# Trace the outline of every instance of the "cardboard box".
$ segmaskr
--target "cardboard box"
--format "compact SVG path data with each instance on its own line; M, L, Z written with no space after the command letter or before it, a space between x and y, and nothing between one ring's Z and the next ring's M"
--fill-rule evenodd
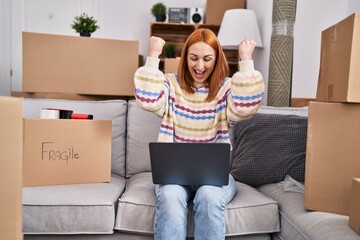
M320 71L316 97L317 101L338 102L355 102L360 103L360 24L360 13L356 14L353 14L345 19L323 31L321 39L321 50Z
M165 58L164 65L164 73L177 73L178 66L180 61L180 58Z
M0 161L1 165L0 170L0 228L1 239L7 239L16 240L23 239L22 230L22 181L23 137L22 112L23 106L22 99L18 98L0 97Z
M138 53L139 45L138 41L113 40L88 37L80 37L23 32L23 92L55 93L88 94L99 95L134 96L134 90L133 76L139 64L139 55Z
M350 227L359 234L360 234L360 178L354 178L352 182L351 196L350 203L349 223Z
M222 1L216 0L207 0L206 6L205 21L206 24L221 25L222 19L224 14L226 10L231 9L243 8L247 7L245 5L246 1L244 0L220 0Z
M356 177L360 176L360 111L360 104L340 103L310 102L308 116L308 126L305 177L305 186L304 205L306 209L315 210L340 214L349 215L349 205L352 179Z
M24 186L37 186L87 183L104 182L109 182L111 177L111 120L76 120L54 119L24 119Z

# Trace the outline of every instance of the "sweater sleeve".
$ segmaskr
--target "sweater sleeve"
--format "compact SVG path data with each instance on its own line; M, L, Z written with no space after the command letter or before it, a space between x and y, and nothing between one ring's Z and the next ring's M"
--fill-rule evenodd
M164 74L159 70L159 64L160 60L157 58L147 57L145 65L137 70L134 75L135 95L136 101L138 106L143 109L152 112L158 116L162 117L167 109L169 92L169 83L166 79Z
M262 74L254 69L254 64L252 60L248 61L240 61L239 64L240 70L234 74L231 81L231 85L229 93L227 97L228 104L227 105L227 116L230 127L236 124L237 122L250 117L255 114L260 106L261 99L264 93L265 89L265 85L263 79Z

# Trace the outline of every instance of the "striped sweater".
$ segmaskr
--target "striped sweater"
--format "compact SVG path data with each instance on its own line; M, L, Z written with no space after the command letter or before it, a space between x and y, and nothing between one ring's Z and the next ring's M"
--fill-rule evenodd
M237 122L250 117L255 114L260 105L260 101L264 93L265 88L262 76L259 72L254 70L253 61L240 61L240 71L235 73L232 78L226 78L223 82L215 98L211 101L205 101L208 93L207 87L203 87L196 90L195 94L189 94L181 89L175 74L163 74L159 69L159 58L148 57L144 66L139 68L134 75L135 91L135 95L138 106L143 109L154 113L162 118L158 141L165 142L223 142L231 144L229 134L229 129Z

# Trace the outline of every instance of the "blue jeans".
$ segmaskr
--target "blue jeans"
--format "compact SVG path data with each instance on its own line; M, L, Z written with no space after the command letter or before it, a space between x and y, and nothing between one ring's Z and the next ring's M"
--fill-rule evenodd
M195 227L194 234L195 240L220 240L225 239L225 219L224 215L226 206L233 198L236 192L235 183L233 177L229 174L229 184L226 186L212 186L208 185L198 186L166 185L155 185L156 199L156 212L154 222L154 236L156 240L177 240L186 239L187 231L187 222L188 202L193 198L194 209L195 213Z

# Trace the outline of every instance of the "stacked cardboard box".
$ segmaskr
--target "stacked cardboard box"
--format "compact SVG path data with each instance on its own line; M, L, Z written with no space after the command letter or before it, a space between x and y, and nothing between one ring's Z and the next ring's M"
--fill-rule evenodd
M109 96L134 96L134 89L133 76L139 64L139 45L138 41L132 41L82 37L23 32L23 91L29 93L73 94L80 94Z
M351 216L350 201L351 187L353 178L360 177L360 124L360 48L360 14L354 14L322 32L321 51L321 63L316 102L311 102L309 106L308 132L306 161L304 205L306 209L323 211Z
M244 0L221 0L223 1L215 0L207 0L206 4L206 8L205 23L211 25L221 25L221 22L224 14L226 10L231 9L242 8L246 8L246 1Z
M89 38L59 35L23 32L23 92L21 96L39 98L56 98L86 100L92 99L97 100L132 96L134 92L133 77L134 73L138 67L139 58L138 51L139 45L138 41L131 41L95 38ZM109 182L111 177L111 120L24 119L24 186L36 186L103 182Z
M76 120L54 119L24 119L24 186L38 186L104 182L110 182L111 176L111 120Z
M0 214L0 239L5 239L18 240L23 239L22 232L22 170L23 142L22 119L22 99L2 97L0 97L0 165Z
M321 54L320 73L317 91L317 101L336 102L349 102L360 103L360 30L360 13L356 14L353 14L345 19L323 31L321 41Z
M180 58L165 58L164 67L164 73L177 73L178 66L180 61Z
M317 102L311 102L309 106L306 161L305 184L305 195L304 203L306 209L336 213L345 215L349 215L349 203L352 179L356 177L360 177L360 123L360 104Z

